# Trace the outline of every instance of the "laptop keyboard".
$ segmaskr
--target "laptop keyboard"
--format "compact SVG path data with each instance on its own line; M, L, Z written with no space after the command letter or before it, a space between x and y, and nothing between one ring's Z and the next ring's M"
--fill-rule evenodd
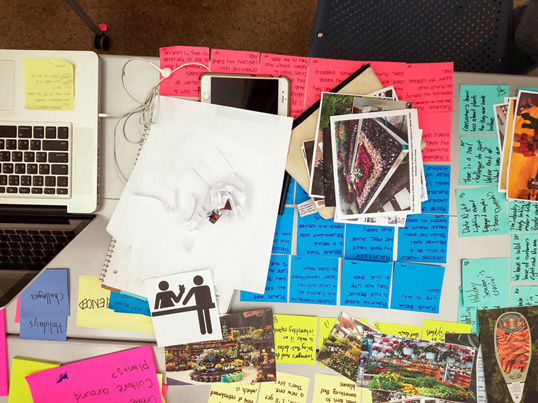
M0 196L32 198L55 197L66 198L70 197L72 124L68 123L27 123L11 124L3 122L0 126Z
M40 230L28 230L16 229L14 230L0 229L0 263L46 264L62 250L76 235L76 231Z

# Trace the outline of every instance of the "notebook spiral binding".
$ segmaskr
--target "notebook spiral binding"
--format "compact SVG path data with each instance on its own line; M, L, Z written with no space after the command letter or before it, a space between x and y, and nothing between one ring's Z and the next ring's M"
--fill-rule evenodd
M100 282L103 283L107 273L114 249L116 244L116 241L113 237L109 245L103 265L99 279Z

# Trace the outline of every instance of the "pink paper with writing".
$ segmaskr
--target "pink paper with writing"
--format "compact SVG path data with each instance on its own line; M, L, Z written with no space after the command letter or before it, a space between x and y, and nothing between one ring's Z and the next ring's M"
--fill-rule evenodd
M175 72L168 78L162 81L160 85L160 95L174 96L195 97L199 97L199 75L209 70L201 66L191 65L182 68ZM160 48L160 67L163 68L169 67L172 71L183 64L194 62L199 63L209 67L209 47L176 46L170 47Z
M418 112L419 122L419 126L423 131L422 139L428 144L422 152L424 162L437 162L450 161L450 146L452 114L449 112L436 113L428 112Z
M294 119L298 117L304 112L306 111L306 108L293 108L293 106L290 110L290 117L294 118Z
M79 361L37 373L26 377L35 403L52 403L58 401L58 397L62 397L62 402L73 403L88 401L95 402L129 402L133 401L160 402L161 396L151 346L145 346Z
M17 298L16 311L14 321L16 323L20 323L20 294Z
M283 55L262 53L260 61L260 74L266 74L274 76L284 75L290 79L290 89L291 93L290 100L290 105L291 109L300 108L304 107L308 73L309 62L307 57L302 57Z
M213 73L230 73L253 74L257 74L259 69L259 63L260 53L258 52L241 51L235 50L211 49L210 67Z
M402 100L413 102L413 107L424 112L452 112L453 108L453 62L445 62L443 63L416 63L408 64L406 73L407 81L403 92L400 96Z
M407 68L407 64L403 62L382 62L377 61L373 62L368 62L376 75L384 87L393 86L400 100L402 100L404 89L407 82L406 76Z
M309 107L318 100L320 99L322 92L330 91L339 84L360 68L366 62L344 60L315 58L310 58L307 85L305 107Z
M8 375L7 351L6 330L6 325L5 310L1 308L0 313L0 396L8 396L9 373Z

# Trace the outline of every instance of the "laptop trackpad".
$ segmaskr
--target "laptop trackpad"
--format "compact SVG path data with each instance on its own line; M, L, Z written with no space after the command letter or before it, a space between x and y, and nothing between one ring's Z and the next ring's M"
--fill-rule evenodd
M15 62L11 60L0 60L0 110L10 110L14 109L15 85Z

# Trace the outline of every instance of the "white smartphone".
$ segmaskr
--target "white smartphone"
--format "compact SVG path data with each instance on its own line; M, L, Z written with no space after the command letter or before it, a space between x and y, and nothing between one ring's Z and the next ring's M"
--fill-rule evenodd
M251 75L216 73L203 73L200 78L200 92L201 102L227 106L285 116L289 116L290 106L290 81L286 76L274 77Z

